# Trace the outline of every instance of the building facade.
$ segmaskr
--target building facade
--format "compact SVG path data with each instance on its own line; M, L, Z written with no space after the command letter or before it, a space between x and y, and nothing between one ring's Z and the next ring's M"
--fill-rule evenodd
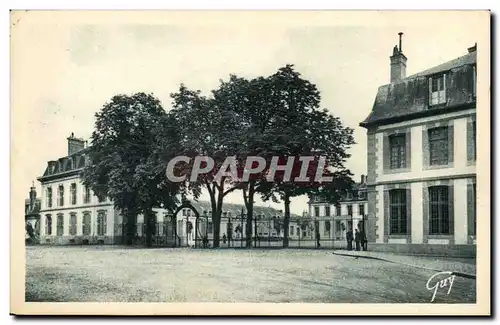
M342 240L346 239L346 232L357 228L363 230L363 219L366 215L368 210L367 193L366 179L365 175L361 175L361 181L353 185L352 190L346 193L337 204L330 203L320 197L311 198L308 203L309 209L309 214L317 223L320 235L322 240L333 239L338 240Z
M402 51L400 34L400 45L395 47L391 59L391 82L379 88L371 113L360 125L366 129L368 138L367 158L368 168L367 183L368 205L367 235L369 242L381 244L381 249L409 252L445 252L453 250L475 254L476 213L476 46L469 48L468 53L458 58L413 75L406 78L406 66L407 60Z

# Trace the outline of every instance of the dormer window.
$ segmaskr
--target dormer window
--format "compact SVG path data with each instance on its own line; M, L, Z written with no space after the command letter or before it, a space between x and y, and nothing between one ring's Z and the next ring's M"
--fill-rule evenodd
M446 103L446 73L441 75L435 76L429 78L429 106L433 106Z

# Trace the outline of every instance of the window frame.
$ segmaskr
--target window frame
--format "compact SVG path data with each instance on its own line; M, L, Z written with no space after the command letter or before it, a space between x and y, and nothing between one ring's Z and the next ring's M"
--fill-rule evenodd
M446 104L447 100L446 92L447 88L446 81L446 73L440 73L429 77L429 83L428 87L429 93L429 99L428 104L430 108ZM437 82L437 90L434 91L434 82ZM436 101L433 101L433 94L436 94Z
M353 208L352 204L348 204L347 207L347 215L349 216L353 216Z
M71 205L76 205L77 203L77 184L75 183L71 183L70 188L70 201Z
M429 224L429 235L452 235L452 230L450 224L451 224L450 205L450 190L449 186L443 185L439 185L435 186L430 186L428 189L428 194Z
M52 187L50 186L48 187L47 188L46 194L47 206L48 208L52 208L52 195L53 197Z
M389 148L389 167L391 170L398 169L402 169L407 167L406 146L406 133L398 133L396 134L392 134L388 136ZM396 156L395 153L394 149L396 149ZM398 141L400 143L394 143Z
M363 203L359 203L358 206L358 214L362 216L366 215L365 214L365 204Z
M388 202L389 206L389 235L408 235L408 224L407 201L407 189L390 189L389 192L389 198Z
M59 207L63 207L64 205L64 196L65 192L64 185L59 185L58 188L58 205Z
M430 166L441 166L446 165L450 163L449 133L449 126L440 126L438 127L434 127L427 130L428 136L429 165ZM442 132L438 138L434 133L438 131ZM440 157L441 154L444 157Z

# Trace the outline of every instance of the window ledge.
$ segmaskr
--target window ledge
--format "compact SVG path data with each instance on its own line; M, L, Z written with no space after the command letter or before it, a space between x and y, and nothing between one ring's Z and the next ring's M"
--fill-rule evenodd
M390 169L384 169L384 174L389 174L404 173L411 172L411 168L407 167L406 168Z
M423 166L423 170L433 170L440 169L453 168L454 166L453 162L443 165L427 165Z
M443 235L435 234L429 234L427 237L427 239L453 239L454 237L454 235L452 234L441 234Z

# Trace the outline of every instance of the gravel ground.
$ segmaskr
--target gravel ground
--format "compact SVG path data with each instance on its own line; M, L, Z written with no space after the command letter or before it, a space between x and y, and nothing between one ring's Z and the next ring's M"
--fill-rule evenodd
M426 283L434 272L403 265L376 260L333 255L331 251L309 250L241 250L225 249L217 250L173 249L140 249L117 247L61 247L36 246L27 248L26 301L77 302L277 302L352 303L429 303L433 292L426 289ZM446 288L439 289L435 303L474 303L476 299L476 280L456 277L449 295Z

